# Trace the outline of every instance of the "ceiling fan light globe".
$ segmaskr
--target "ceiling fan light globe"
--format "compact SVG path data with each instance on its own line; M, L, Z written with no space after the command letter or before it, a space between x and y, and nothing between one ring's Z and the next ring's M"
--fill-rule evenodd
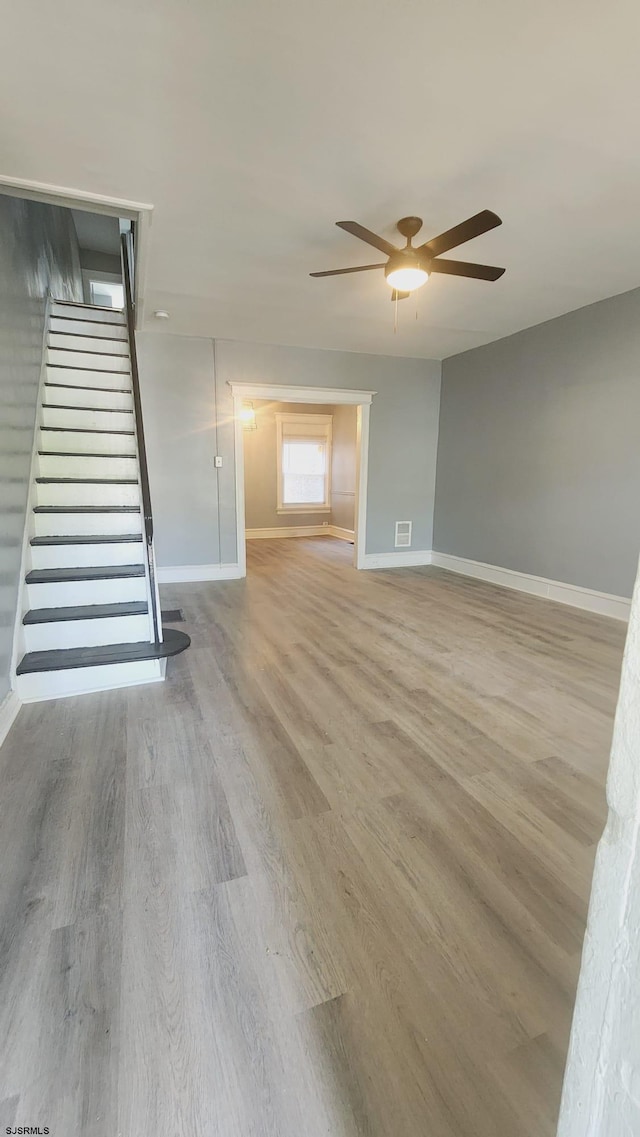
M392 268L385 274L387 282L392 288L400 291L409 292L417 289L421 287L427 282L429 275L427 271L417 266L402 266L400 267Z

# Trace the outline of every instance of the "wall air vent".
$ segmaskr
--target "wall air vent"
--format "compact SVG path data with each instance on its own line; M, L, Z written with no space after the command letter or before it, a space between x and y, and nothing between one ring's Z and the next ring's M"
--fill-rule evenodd
M397 521L395 524L395 548L411 547L412 537L412 521Z

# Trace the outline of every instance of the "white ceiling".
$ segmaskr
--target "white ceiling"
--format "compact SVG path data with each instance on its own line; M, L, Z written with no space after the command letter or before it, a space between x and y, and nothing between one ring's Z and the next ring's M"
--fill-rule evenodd
M636 0L524 0L114 0L107 6L76 0L20 0L3 17L1 173L154 204L145 310L169 309L171 332L399 355L445 357L640 284L640 6ZM425 218L424 240L486 207L502 215L503 226L450 255L507 266L506 275L496 284L433 276L417 298L399 305L400 328L394 336L391 304L382 272L312 281L309 271L377 261L379 254L333 226L336 219L354 219L394 240L394 222L413 212Z

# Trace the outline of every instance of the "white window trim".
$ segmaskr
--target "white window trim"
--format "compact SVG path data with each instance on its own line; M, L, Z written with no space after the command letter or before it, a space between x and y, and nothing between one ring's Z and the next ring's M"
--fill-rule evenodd
M331 468L332 446L332 415L295 413L275 413L277 432L277 514L327 514L331 512ZM325 435L327 447L327 466L325 476L325 500L322 504L310 503L298 503L288 504L283 502L283 478L282 465L283 427L286 423L322 425L326 431Z

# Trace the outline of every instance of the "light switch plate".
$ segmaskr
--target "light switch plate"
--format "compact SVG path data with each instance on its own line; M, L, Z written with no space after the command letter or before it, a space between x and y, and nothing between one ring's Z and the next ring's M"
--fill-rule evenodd
M214 464L215 468L221 468L223 464L223 461L222 456L215 456L214 459Z

